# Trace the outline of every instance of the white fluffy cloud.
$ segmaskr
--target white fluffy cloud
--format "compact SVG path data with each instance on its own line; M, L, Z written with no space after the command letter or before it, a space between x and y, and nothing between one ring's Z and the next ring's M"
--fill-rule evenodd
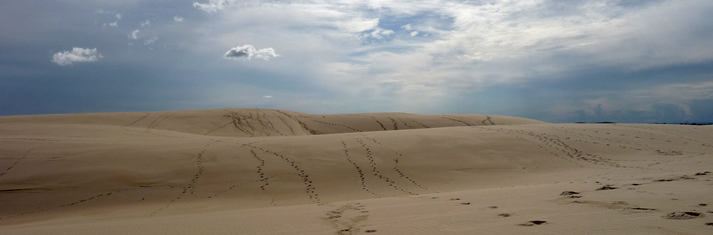
M146 21L141 23L140 26L141 28L150 27L151 25L150 20L146 20Z
M103 57L96 48L92 49L87 49L75 47L70 51L65 51L59 52L53 55L52 62L62 66L73 65L71 64L78 63L93 62L97 61Z
M231 49L225 53L224 57L230 59L241 59L250 60L253 58L268 60L272 58L278 57L281 55L276 54L273 48L267 48L257 49L251 45L242 45L244 46L239 46Z
M183 17L175 16L174 19L175 22L183 22L184 20L184 18Z

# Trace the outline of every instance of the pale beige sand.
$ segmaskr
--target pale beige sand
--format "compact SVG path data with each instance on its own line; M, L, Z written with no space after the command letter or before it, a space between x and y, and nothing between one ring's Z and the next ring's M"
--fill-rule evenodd
M708 234L713 230L713 186L713 148L713 127L633 124L550 124L522 118L478 115L423 115L396 113L313 115L286 111L258 109L226 109L166 112L51 115L0 117L0 234L516 234ZM616 189L596 190L610 184ZM579 194L560 195L563 191L573 191Z

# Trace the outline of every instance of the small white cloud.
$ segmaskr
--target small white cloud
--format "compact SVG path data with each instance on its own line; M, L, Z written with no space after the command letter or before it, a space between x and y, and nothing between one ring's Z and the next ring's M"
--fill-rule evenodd
M420 33L418 31L414 31L409 34L413 37L418 35Z
M273 48L267 48L257 49L251 45L242 45L244 46L239 46L231 49L225 53L224 57L230 59L240 59L251 60L254 56L254 58L268 60L272 58L278 57L281 55L276 54Z
M412 28L410 24L408 24L401 27L402 28L409 31L413 29Z
M146 21L141 23L140 26L141 28L150 27L151 25L150 20L146 20Z
M383 39L385 35L386 36L390 35L394 33L394 31L390 30L385 30L380 28L376 28L378 29L375 29L369 33L364 34L363 36L364 38L368 38L370 37L374 39Z
M227 6L237 1L235 0L210 0L206 3L202 3L194 2L193 5L194 7L204 11L208 13L214 13L225 8Z
M110 27L114 27L114 28L118 27L118 21L116 21L114 22L109 24Z
M274 97L270 95L266 95L262 97L265 98L270 99Z
M103 57L96 48L92 49L87 49L75 47L70 51L65 51L59 52L53 55L52 62L57 64L61 66L71 65L74 63L93 62L97 61Z
M183 17L175 16L174 19L175 22L183 22L184 20L184 18Z
M118 19L122 19L122 14L118 13L114 16Z
M155 36L151 38L146 40L144 43L144 45L148 45L152 44L159 39L158 38L158 37Z
M139 38L139 36L138 36L140 32L141 31L137 29L137 30L132 31L128 36L130 38L135 40Z

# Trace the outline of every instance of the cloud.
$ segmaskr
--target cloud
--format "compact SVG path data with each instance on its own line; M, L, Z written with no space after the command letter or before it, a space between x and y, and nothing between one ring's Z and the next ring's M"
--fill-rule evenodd
M114 16L118 19L122 19L122 14L118 13Z
M118 21L116 21L114 22L109 24L110 27L114 27L114 28L118 27Z
M140 32L141 31L137 29L137 30L132 31L128 36L130 38L135 40L139 38L139 36L138 36Z
M97 61L103 57L96 48L92 49L87 49L75 47L70 51L65 51L59 52L53 55L52 62L57 64L63 66L71 65L75 63L93 62Z
M418 35L420 33L417 31L413 31L410 33L410 37L411 35L413 37Z
M174 21L177 22L183 22L184 20L184 18L183 17L175 16L174 17Z
M390 30L386 30L378 28L369 33L365 34L368 38L369 37L376 39L381 39L385 37L394 33L394 31Z
M146 21L141 23L140 26L141 28L150 27L151 25L150 20L146 20Z
M240 59L251 60L254 56L254 58L268 60L271 58L279 57L280 55L276 54L273 48L267 48L257 49L251 45L242 45L244 46L239 46L231 49L225 53L224 57L230 59Z
M145 40L144 45L148 45L152 44L159 39L158 38L158 37L155 36L149 39Z
M194 7L204 11L208 13L214 13L225 8L225 6L229 5L237 1L235 0L209 0L209 2L207 3L202 3L194 2L193 5Z
M263 96L263 98L266 98L269 99L274 97L270 95L267 95Z

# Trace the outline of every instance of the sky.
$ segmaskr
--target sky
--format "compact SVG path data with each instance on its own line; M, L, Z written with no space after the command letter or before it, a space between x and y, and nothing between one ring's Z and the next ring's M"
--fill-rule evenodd
M713 0L591 0L571 1L549 0L427 0L318 0L56 0L0 1L0 115L20 115L101 112L126 112L234 108L270 108L317 114L396 112L427 114L482 114L516 116L557 123L606 121L644 123L713 122Z

